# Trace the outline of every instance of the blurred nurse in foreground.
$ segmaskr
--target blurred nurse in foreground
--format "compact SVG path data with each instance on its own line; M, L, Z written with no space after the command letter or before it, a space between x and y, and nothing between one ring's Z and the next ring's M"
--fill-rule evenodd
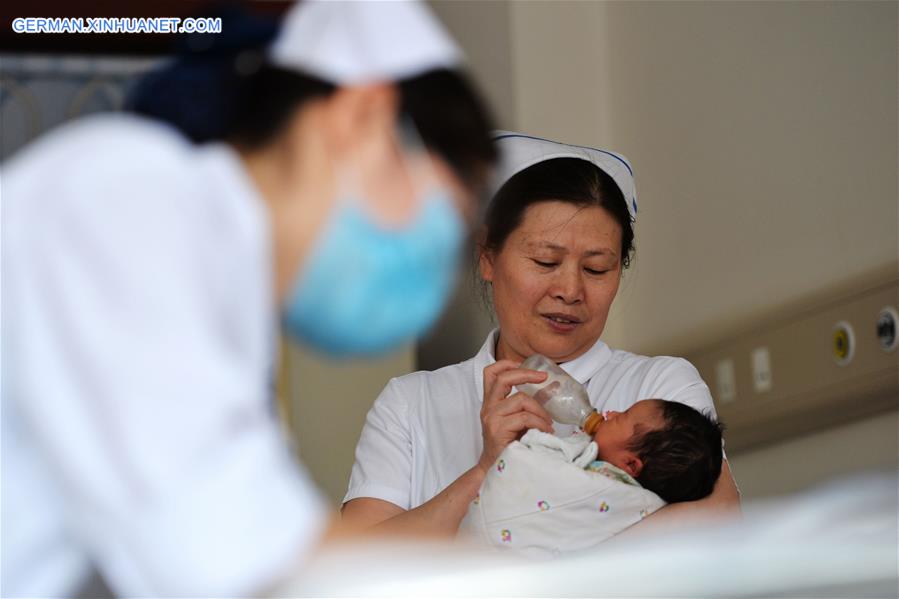
M304 3L289 10L278 31L246 20L223 21L224 35L193 39L186 55L139 85L133 114L79 120L35 142L6 164L3 173L2 579L4 596L59 596L73 594L95 570L116 594L136 596L212 596L261 592L293 572L327 533L332 517L308 477L291 462L267 404L279 320L295 337L333 356L378 354L416 338L435 320L452 287L460 246L475 208L472 202L494 158L485 110L459 71L459 51L422 6L412 2Z

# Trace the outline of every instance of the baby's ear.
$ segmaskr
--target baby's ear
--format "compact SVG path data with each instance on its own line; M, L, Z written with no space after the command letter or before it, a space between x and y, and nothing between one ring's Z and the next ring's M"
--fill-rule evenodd
M643 463L641 459L633 453L626 460L623 469L626 472L635 479L642 473Z

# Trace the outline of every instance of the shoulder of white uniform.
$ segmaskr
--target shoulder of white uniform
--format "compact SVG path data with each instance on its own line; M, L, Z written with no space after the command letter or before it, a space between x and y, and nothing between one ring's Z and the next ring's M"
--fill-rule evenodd
M463 385L470 376L471 363L474 358L465 361L449 365L432 371L424 370L417 371L404 375L392 378L386 386L394 392L404 394L409 401L415 400L423 401L437 393L451 389L461 390Z
M111 179L134 172L163 168L175 172L191 168L184 160L194 146L171 126L130 114L117 113L79 118L37 139L11 158L5 170L8 175L31 165L38 169L52 163L56 176L98 176Z
M98 117L97 121L85 123L85 135L95 141L99 154L103 154L107 157L114 156L117 161L129 166L125 168L136 170L159 166L176 171L190 171L192 166L185 158L194 154L197 147L173 127L156 121L128 114L120 114L103 117Z
M698 377L698 372L691 362L681 357L661 355L657 356L649 356L637 354L623 350L613 349L609 364L614 366L644 370L648 372L659 373L681 373L691 375L695 373Z
M148 150L187 150L194 145L175 128L162 122L127 113L114 113L80 118L66 126L66 130L60 132L77 138L81 141L88 141L93 138L100 142L106 142L105 145L122 144L117 147L139 146Z
M131 143L140 144L148 142L155 142L160 146L187 148L194 145L174 127L160 121L125 112L86 116L72 121L59 130L60 134L69 135L83 139L94 137L101 141L114 141L127 144Z
M456 382L469 370L471 359L466 361L449 365L432 371L424 370L417 371L391 379L390 383L396 386L404 388L411 388L423 385L430 385L430 386Z
M108 214L107 208L121 206L123 202L141 192L148 200L144 204L152 208L173 201L179 190L186 188L191 180L191 144L173 128L146 119L126 114L110 114L80 118L66 124L39 138L24 148L3 165L3 198L5 223L10 231L31 230L37 221L43 228L64 220L67 229L75 230L78 223L99 223L98 215ZM81 209L89 203L91 210Z

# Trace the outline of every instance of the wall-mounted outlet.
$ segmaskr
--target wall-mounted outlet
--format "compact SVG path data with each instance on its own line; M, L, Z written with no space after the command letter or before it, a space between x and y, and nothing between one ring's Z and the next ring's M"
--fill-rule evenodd
M899 343L899 336L897 336L897 323L899 319L896 309L891 306L887 306L880 310L876 324L876 331L881 349L888 352L894 351Z
M771 313L766 319L747 324L743 331L709 344L707 349L686 356L694 363L713 393L718 416L728 425L727 438L728 453L821 429L879 413L896 410L896 399L899 395L899 340L899 303L899 274L891 268L882 278L858 280L838 289L822 290L817 299L806 297L789 309ZM729 400L730 360L735 365L735 400ZM834 327L841 322L853 324L854 334L846 327ZM850 356L852 360L841 366L836 362ZM841 342L834 341L838 332Z
M855 349L855 337L853 327L847 321L840 321L833 327L832 342L832 349L834 358L838 365L844 366L850 363L854 357Z
M717 399L721 402L727 403L735 401L737 397L737 391L734 361L729 358L717 361L716 368L716 381Z
M752 351L751 358L753 384L755 392L761 393L770 391L773 385L773 381L771 367L770 353L767 347L759 347Z

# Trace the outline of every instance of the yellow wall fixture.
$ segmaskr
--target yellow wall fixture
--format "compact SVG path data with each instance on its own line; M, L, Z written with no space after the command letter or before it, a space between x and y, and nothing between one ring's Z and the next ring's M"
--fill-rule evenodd
M855 337L854 330L851 324L845 321L841 321L834 325L833 334L833 352L834 358L837 364L843 366L848 364L853 359L855 348Z

